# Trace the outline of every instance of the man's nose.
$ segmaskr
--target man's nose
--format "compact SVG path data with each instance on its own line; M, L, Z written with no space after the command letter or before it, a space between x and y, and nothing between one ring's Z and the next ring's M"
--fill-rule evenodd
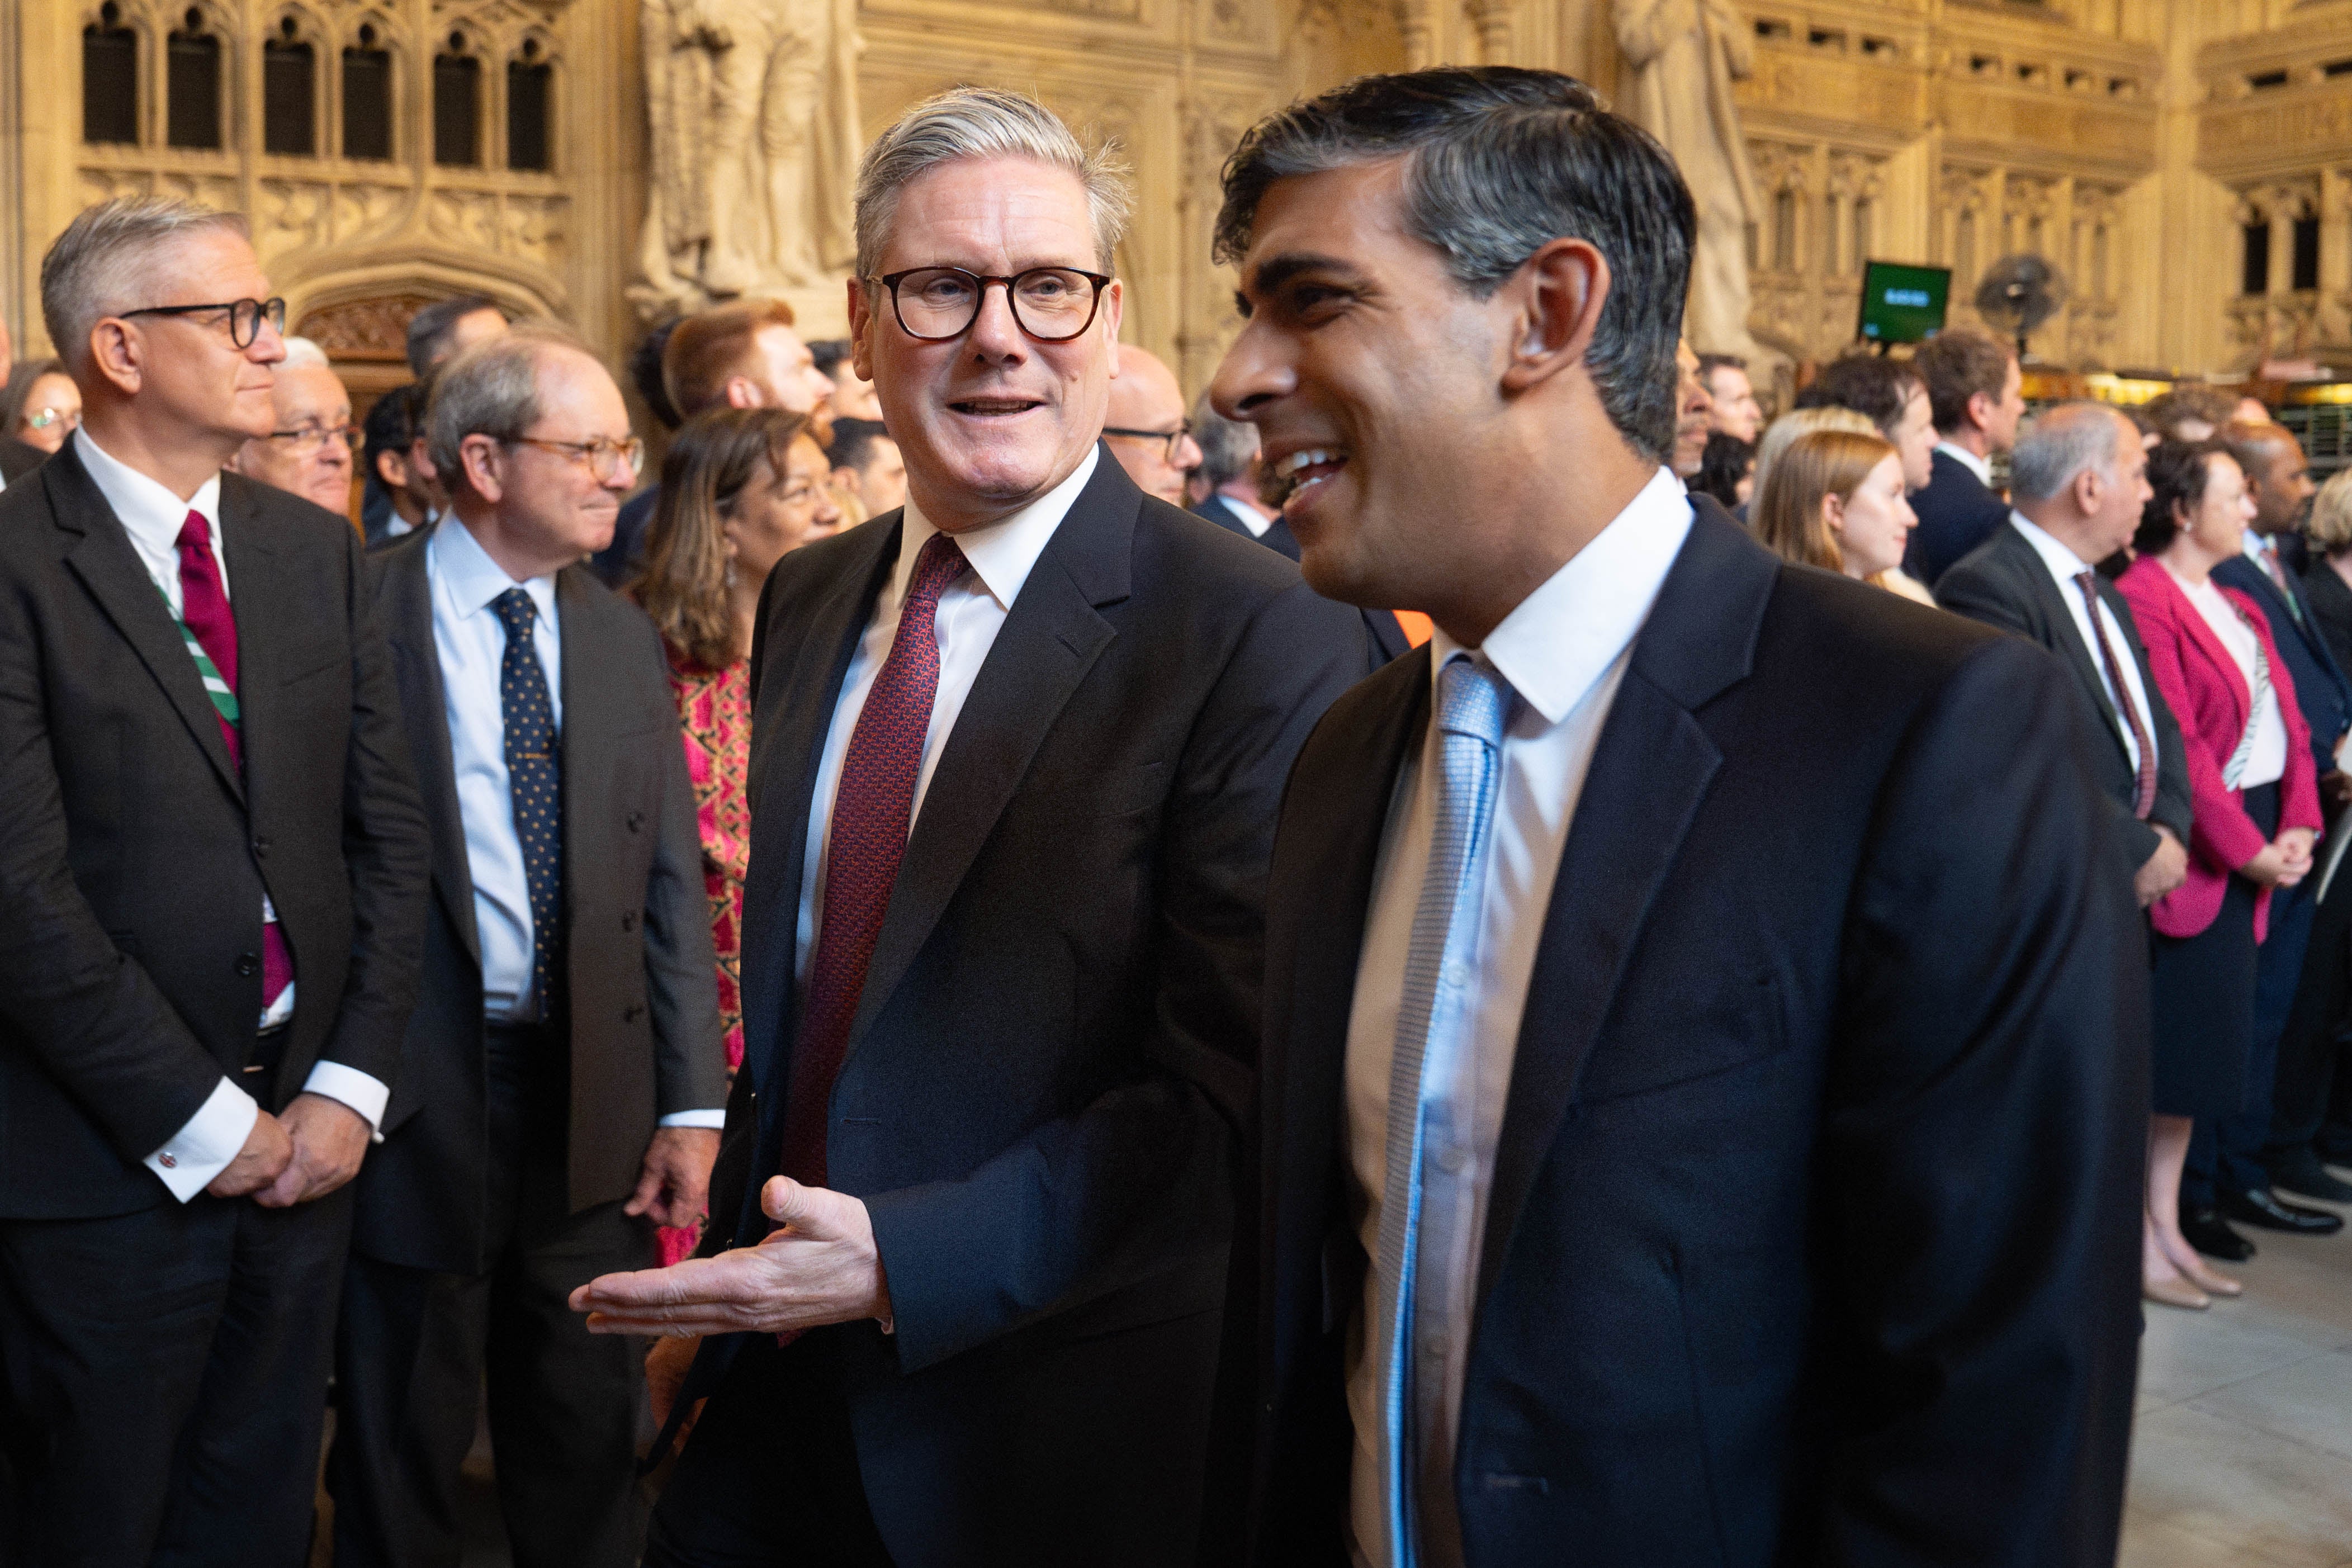
M1211 404L1223 419L1244 421L1251 419L1251 410L1265 402L1288 394L1296 388L1296 376L1277 350L1271 333L1255 321L1245 323L1218 367L1210 387Z
M968 335L974 348L991 359L1017 354L1023 350L1023 334L1011 306L1009 288L989 284L982 287L978 311Z

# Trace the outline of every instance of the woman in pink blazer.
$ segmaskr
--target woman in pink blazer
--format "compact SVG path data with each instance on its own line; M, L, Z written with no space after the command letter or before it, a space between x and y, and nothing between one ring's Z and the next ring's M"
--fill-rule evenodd
M2180 1236L2179 1191L2194 1118L2230 1115L2242 1108L2252 1040L2257 946L2263 937L2272 887L2293 885L2311 870L2314 840L2322 821L2306 727L2265 618L2250 597L2211 580L2212 567L2239 553L2244 528L2255 512L2238 465L2215 444L2164 443L2149 457L2150 499L2135 541L2138 556L2116 584L2132 607L2155 684L2180 723L2195 806L2187 882L2153 906L2154 1107L2143 1254L2144 1295L2165 1305L2205 1307L2209 1291L2236 1295L2242 1286L2210 1267Z

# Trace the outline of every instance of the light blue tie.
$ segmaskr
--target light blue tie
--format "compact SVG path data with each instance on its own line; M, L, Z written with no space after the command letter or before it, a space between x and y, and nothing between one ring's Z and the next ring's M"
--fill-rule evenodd
M1499 749L1513 692L1500 674L1466 655L1457 655L1440 672L1435 687L1439 737L1434 821L1428 865L1412 927L1389 1089L1385 1171L1376 1270L1382 1380L1382 1475L1390 1568L1413 1568L1418 1555L1413 1377L1413 1290L1418 1251L1425 1115L1423 1065L1430 1058L1451 1059L1462 1020L1465 987L1456 978L1475 944L1485 856L1499 776Z

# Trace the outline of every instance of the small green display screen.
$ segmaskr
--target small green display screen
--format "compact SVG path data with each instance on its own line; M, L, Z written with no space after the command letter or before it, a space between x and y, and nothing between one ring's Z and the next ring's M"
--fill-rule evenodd
M1916 342L1931 337L1945 326L1951 274L1948 268L1867 261L1863 283L1859 336L1878 342Z

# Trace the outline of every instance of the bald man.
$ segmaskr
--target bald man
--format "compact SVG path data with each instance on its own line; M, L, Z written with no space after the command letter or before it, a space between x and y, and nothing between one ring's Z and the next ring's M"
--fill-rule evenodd
M1117 349L1115 378L1111 380L1104 435L1115 458L1141 490L1180 507L1185 507L1184 476L1202 463L1202 454L1191 434L1182 392L1173 372L1158 356L1123 343Z
M306 339L288 338L286 360L276 367L272 396L273 427L271 434L247 440L228 465L229 470L296 495L340 515L348 513L357 430L352 423L350 396L321 350Z

